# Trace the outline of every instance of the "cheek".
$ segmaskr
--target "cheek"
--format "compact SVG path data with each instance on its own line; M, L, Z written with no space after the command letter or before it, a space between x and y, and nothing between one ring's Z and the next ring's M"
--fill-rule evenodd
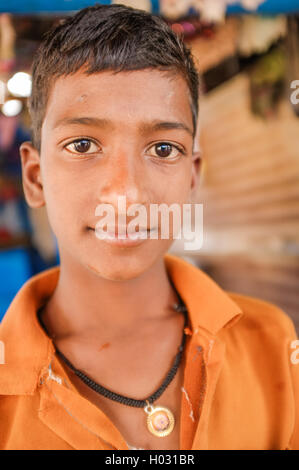
M47 163L44 167L43 188L47 211L50 224L56 236L59 233L63 235L80 223L84 218L84 209L87 206L84 191L85 186L84 182L84 178L74 178L74 175L70 172L58 165Z
M178 177L174 178L166 184L164 182L164 193L162 197L162 201L169 204L174 203L183 204L188 202L189 200L191 188L191 176L189 176L187 172Z

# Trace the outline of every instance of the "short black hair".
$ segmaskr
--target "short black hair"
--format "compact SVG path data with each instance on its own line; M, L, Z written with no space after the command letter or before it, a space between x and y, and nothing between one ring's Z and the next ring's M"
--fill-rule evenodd
M166 22L163 18L144 11L118 4L106 5L97 4L81 10L74 15L63 20L46 34L39 48L32 65L32 93L29 99L29 106L32 122L33 145L40 151L41 141L41 129L52 84L58 77L75 73L83 66L86 74L96 73L107 69L116 72L153 68L172 73L179 73L183 76L187 83L191 97L191 106L195 137L198 115L199 83L199 75L195 65L191 51L184 42L182 36L177 35Z

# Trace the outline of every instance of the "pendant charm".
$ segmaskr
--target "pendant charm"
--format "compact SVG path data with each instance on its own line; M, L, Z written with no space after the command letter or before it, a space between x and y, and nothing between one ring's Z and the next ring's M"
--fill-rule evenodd
M160 406L156 406L150 405L148 401L147 404L144 408L144 410L147 414L147 426L149 431L156 436L163 437L169 435L172 431L174 427L175 421L174 417L172 413L168 408Z

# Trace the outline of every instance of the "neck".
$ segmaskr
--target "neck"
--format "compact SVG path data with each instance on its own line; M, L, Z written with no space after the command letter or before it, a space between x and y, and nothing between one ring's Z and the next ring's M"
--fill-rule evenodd
M152 322L164 320L178 314L173 311L173 304L179 300L169 280L164 259L159 259L150 269L137 278L120 281L113 281L105 279L78 264L69 262L62 262L60 268L60 274L56 289L46 305L43 316L43 320L50 332L54 333L56 338L72 336L84 336L90 332L96 333L101 337L103 332L111 338L137 331L142 331L147 322Z

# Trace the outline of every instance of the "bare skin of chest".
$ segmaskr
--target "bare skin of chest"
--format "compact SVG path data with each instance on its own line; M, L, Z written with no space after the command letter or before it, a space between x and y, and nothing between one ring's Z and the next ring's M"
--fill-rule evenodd
M72 337L62 338L55 338L55 343L59 350L63 352L73 365L95 381L110 390L124 396L136 399L143 399L154 393L162 384L173 363L181 342L184 320L183 316L177 316L158 328L149 324L143 329L144 333L135 332L112 339L108 337L100 341L93 337L92 331L85 337L76 338ZM147 415L143 408L128 406L105 397L88 387L60 358L60 362L69 378L80 394L101 409L119 431L129 446L149 450L180 450L180 415L185 362L184 352L180 364L175 376L159 398L154 402L154 406L160 405L169 408L175 419L175 427L168 436L161 437L153 435L147 427Z
M168 436L160 437L154 435L148 430L146 421L147 416L143 408L138 408L125 405L109 399L95 392L87 386L77 377L71 372L67 373L80 394L101 409L112 422L122 435L128 445L137 448L141 448L147 450L180 450L180 412L183 381L183 369L181 365L175 377L161 396L154 404L164 406L170 409L175 418L175 425L173 430ZM101 383L99 379L97 381L95 373L93 376L97 383ZM117 390L117 385L109 388L112 390ZM122 381L122 377L118 375L117 379ZM159 368L156 373L159 375ZM136 383L136 389L139 387Z

